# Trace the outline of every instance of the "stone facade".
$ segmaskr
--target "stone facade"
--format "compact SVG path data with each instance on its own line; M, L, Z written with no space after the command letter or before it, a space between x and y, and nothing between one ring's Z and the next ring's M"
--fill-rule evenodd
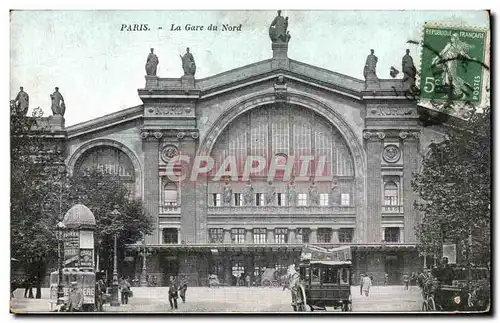
M416 103L397 93L404 93L406 85L399 80L378 80L376 85L344 75L289 59L284 48L274 48L273 58L199 80L191 76L176 78L146 77L145 87L137 91L144 105L127 109L87 122L66 128L67 163L71 172L91 148L105 146L124 152L134 167L134 196L142 199L155 226L154 233L147 237L147 246L154 252L148 259L148 274L156 276L160 285L170 275L185 273L192 285L205 285L207 275L216 271L225 283L232 284L232 274L243 272L253 275L262 267L282 267L297 261L303 241L298 238L304 227L309 231L309 243L330 246L348 244L353 246L355 273L369 272L374 275L375 284L383 282L384 271L391 271L391 282L398 283L403 271L421 271L422 261L416 250L415 226L420 222L420 216L413 206L416 197L411 188L412 173L418 172L422 156L431 142L442 140L442 128L422 128ZM262 107L292 107L312 113L340 134L346 148L343 153L352 163L353 176L338 177L339 183L351 183L349 202L332 206L333 196L326 205L268 206L212 205L222 191L223 181L214 183L210 176L194 181L170 182L167 177L168 160L180 153L191 160L180 167L190 175L196 156L210 156L218 146L223 132L242 116ZM123 267L124 275L138 276L143 261L136 253L142 246L130 246L130 252L135 260ZM257 178L253 184L256 190L263 192L266 180ZM256 228L265 229L265 244L256 238ZM234 192L242 192L245 182L231 184ZM278 228L286 228L286 240L277 239ZM208 233L220 231L220 240L214 242ZM345 240L343 229L351 229L352 235ZM241 229L242 243L238 239L235 228ZM320 184L319 188L324 195L327 189ZM108 169L121 169L110 164Z

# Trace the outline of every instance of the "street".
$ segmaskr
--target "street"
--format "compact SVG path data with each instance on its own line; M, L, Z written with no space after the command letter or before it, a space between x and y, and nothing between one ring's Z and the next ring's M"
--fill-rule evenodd
M212 289L205 287L192 287L187 289L187 299L184 305L179 297L178 309L171 310L168 300L168 288L164 287L150 288L133 287L134 297L129 299L129 304L111 308L107 303L104 308L106 312L125 312L129 313L160 312L231 312L235 313L276 312L292 312L290 291L276 288L253 287L249 288L241 287L223 287ZM408 291L404 291L402 286L376 286L372 288L368 297L360 295L359 286L352 286L353 312L413 312L421 310L421 293L417 286ZM42 289L42 299L23 299L24 290L18 289L15 294L15 298L11 300L11 311L19 313L34 312L49 312L49 289Z

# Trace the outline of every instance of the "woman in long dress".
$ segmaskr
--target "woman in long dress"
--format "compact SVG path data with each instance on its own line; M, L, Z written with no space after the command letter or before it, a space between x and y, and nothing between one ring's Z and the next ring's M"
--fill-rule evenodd
M363 277L362 282L362 291L364 292L365 296L368 296L369 294L370 287L372 286L372 282L369 276L367 275Z

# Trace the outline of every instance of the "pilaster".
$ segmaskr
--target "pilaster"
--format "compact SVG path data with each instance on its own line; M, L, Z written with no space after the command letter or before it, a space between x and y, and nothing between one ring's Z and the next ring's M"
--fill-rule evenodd
M404 160L403 181L404 222L404 230L403 235L406 242L411 243L418 241L415 233L416 225L420 223L420 215L418 211L414 209L415 194L411 186L411 182L413 178L413 174L418 172L419 168L419 153L418 155L420 132L418 131L411 131L407 132L405 131L400 133L400 137L403 141L403 156Z
M382 141L385 137L385 133L380 131L365 131L362 136L365 140L367 155L367 217L366 221L367 225L366 229L367 243L378 243L382 241L381 232L381 209L382 203L381 180L381 155L383 143Z
M144 139L142 143L144 154L144 197L145 209L153 224L153 230L151 234L146 237L146 244L157 244L161 243L158 232L159 210L159 156L158 152L159 148L159 140L161 137L161 133L155 136L151 135L147 132L142 132L140 136Z
M312 229L311 227L310 235L310 239L309 239L311 244L317 243L317 229L318 229L317 227L313 227Z

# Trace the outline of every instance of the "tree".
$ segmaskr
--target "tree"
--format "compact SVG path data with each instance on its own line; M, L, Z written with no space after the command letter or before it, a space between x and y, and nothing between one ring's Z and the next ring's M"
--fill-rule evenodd
M23 114L18 113L16 106L11 103L11 235L11 256L19 261L19 266L24 270L26 278L33 279L37 289L36 298L41 298L41 284L48 264L48 260L56 258L57 244L54 227L59 219L59 214L53 211L58 209L60 196L53 193L65 191L66 168L64 164L63 150L58 141L42 136L43 130L40 126L38 118L27 117Z
M141 239L143 234L151 233L151 224L144 211L142 201L131 199L127 190L118 177L93 171L83 176L68 177L64 158L64 142L43 129L41 119L22 115L16 112L16 106L11 104L11 249L11 256L19 261L19 267L23 269L27 277L35 279L37 290L36 297L41 298L41 284L48 268L57 263L57 247L56 224L63 219L64 214L76 203L83 203L93 212L97 222L96 235L96 249L101 255L101 262L108 270L112 270L113 238L108 229L114 224L121 223L123 228L119 234L119 255L124 255L125 244L133 243ZM121 215L118 219L113 219L110 214L116 204Z
M419 249L429 255L441 258L443 242L451 242L457 244L458 257L468 264L479 265L489 265L491 258L491 208L491 111L488 106L482 113L474 113L470 120L457 128L449 128L446 140L439 144L432 145L430 153L424 158L421 173L416 175L412 183L413 188L420 198L415 204L416 208L423 213L423 219L417 231L420 239Z
M119 259L123 259L126 244L134 243L142 239L144 234L149 234L152 230L152 224L145 212L142 201L131 198L129 192L118 176L107 174L97 170L92 170L84 174L75 174L70 180L70 189L68 200L72 205L81 203L88 207L93 213L96 219L97 228L95 232L96 252L99 253L100 264L99 268L106 268L110 278L113 270L113 258L114 234L118 229L118 249ZM116 206L121 215L116 218L111 214Z

